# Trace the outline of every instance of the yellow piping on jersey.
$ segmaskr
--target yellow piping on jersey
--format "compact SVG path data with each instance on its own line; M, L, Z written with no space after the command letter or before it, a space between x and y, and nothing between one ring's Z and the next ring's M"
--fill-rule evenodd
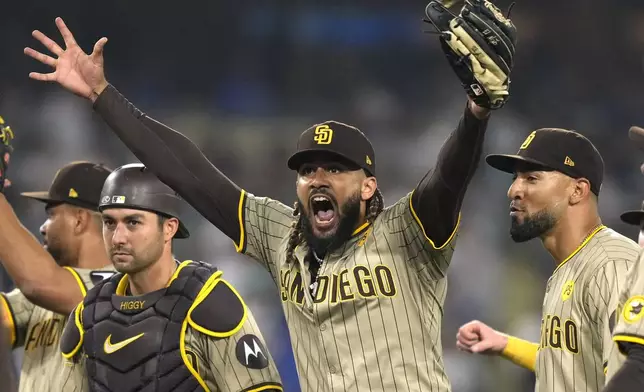
M117 295L124 296L129 283L128 275L124 275L119 281L119 282L115 291L116 296Z
M0 294L0 303L4 317L7 322L5 325L10 332L10 343L12 348L14 347L17 338L16 333L16 326L13 314L9 305L8 300L3 296L5 295Z
M247 318L247 308L239 293L228 282L220 278L223 272L219 271L209 278L186 315L186 319L192 328L206 335L218 338L224 338L232 336L242 328ZM217 332L211 331L199 325L192 320L191 316L192 312L210 293L219 282L225 284L238 298L243 308L243 314L238 325L229 331L223 332Z
M370 222L366 222L364 223L356 229L354 231L351 236L354 236L361 232L363 230L370 225Z
M87 291L84 283L80 276L73 268L67 266L63 267L63 268L67 270L73 275L79 286L83 297L85 297Z
M188 265L194 261L192 260L185 260L178 266L170 279L167 284L166 287L169 287L174 280L178 277L181 270Z
M644 346L644 338L633 336L620 335L617 335L613 336L613 341L617 342L621 342L636 343ZM621 353L621 348L620 351Z
M203 379L198 372L192 365L187 355L185 344L185 335L190 319L190 315L192 311L196 306L196 304L202 302L205 297L210 293L215 286L216 283L220 278L223 273L222 271L218 271L211 276L206 282L198 294L194 302L191 306L182 324L180 335L180 355L185 365L201 386L206 392L210 392L210 390ZM191 323L191 325L195 323Z
M185 343L185 336L188 324L188 320L189 319L185 318L182 324L180 335L180 354L183 361L185 365L193 376L198 382L205 392L210 392L210 390L203 379L199 374L194 368L187 357Z
M129 284L129 278L127 274L126 274L120 279L114 294L121 296L126 296L126 290ZM178 266L168 282L165 287L169 287L172 282L177 278L180 272L184 267L193 262L192 260L185 260Z
M80 349L82 345L84 337L84 331L81 320L81 314L84 308L83 302L78 306L77 306L74 312L74 322L79 331L79 341L72 351L68 353L61 353L65 359L70 359L76 355Z
M568 261L582 249L599 231L607 227L603 225L600 225L588 235L584 241L567 257L561 262L553 272L553 275Z
M237 243L233 240L237 253L241 253L244 247L245 227L243 219L243 211L245 198L246 194L245 190L242 190L240 196L238 206L238 218L240 229L240 234L239 243Z
M283 389L280 385L276 384L271 384L269 385L264 385L260 387L252 389L245 390L244 392L259 392L267 390L276 390L283 391Z
M437 247L433 241L427 235L424 227L417 215L413 206L412 201L413 193L415 190L410 193L409 199L409 204L412 215L416 221L419 225L424 236L430 244L435 250L440 250L447 246L455 236L458 230L460 223L461 217L461 213L459 212L456 224L452 232L443 245Z

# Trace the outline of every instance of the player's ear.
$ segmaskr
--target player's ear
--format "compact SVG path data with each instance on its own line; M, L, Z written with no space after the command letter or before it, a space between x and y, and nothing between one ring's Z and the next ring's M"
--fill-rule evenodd
M578 178L580 179L575 179L572 185L573 187L573 191L569 198L569 201L572 206L586 199L591 196L590 184L588 180L584 178Z
M376 191L377 187L377 182L376 178L372 176L368 176L362 180L361 193L361 197L363 201L370 200Z
M164 236L165 241L171 241L178 230L179 226L179 222L177 218L167 218L163 224L163 228Z
M82 208L72 207L71 214L74 234L79 235L86 231L92 222L92 217L89 211Z

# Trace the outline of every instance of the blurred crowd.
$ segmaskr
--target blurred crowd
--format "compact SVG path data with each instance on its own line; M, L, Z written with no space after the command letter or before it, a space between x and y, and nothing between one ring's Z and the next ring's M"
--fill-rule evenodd
M274 197L290 205L295 200L294 175L285 165L300 132L315 123L333 119L357 126L373 141L378 160L380 184L387 206L409 191L434 163L443 142L456 125L465 107L465 94L445 61L436 36L421 32L432 28L421 21L426 3L415 0L396 2L379 0L258 2L241 0L212 2L118 1L100 4L70 0L63 3L26 1L13 5L0 26L0 113L17 133L10 175L13 185L6 193L26 227L36 234L45 217L42 205L20 198L20 191L46 190L57 169L67 162L80 159L101 162L113 167L137 161L92 111L88 103L55 87L30 81L27 73L47 69L22 54L22 47L39 44L29 36L34 28L57 37L53 17L62 16L87 52L101 35L110 38L105 50L107 78L140 109L189 136L226 175L252 194ZM640 1L602 2L595 0L544 1L516 3L511 16L518 29L518 47L509 103L491 119L484 152L514 153L530 131L540 127L560 127L578 130L593 141L606 160L605 180L599 200L603 223L634 239L638 230L619 221L621 211L640 207L642 196L639 152L628 143L627 130L633 124L643 125L643 79L644 10ZM538 241L515 245L510 239L507 192L512 177L490 169L482 161L464 202L461 233L449 274L449 286L443 325L445 362L455 392L532 391L533 375L500 359L488 360L455 351L455 335L459 325L476 318L497 328L530 340L538 340L543 292L554 265ZM297 390L288 337L275 284L260 266L237 254L230 240L193 211L188 211L192 238L176 242L177 258L206 260L220 267L253 309L290 390ZM10 290L12 281L0 275L0 290ZM496 2L503 9L508 9L509 1Z

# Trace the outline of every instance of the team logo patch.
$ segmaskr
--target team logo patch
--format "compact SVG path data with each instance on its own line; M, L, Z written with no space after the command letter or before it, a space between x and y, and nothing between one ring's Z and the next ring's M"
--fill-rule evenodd
M314 133L315 131L314 141L318 144L330 144L332 140L333 134L333 130L327 125L321 125L316 127Z
M639 295L630 298L625 304L622 313L623 319L628 323L633 323L641 319L644 314L644 296Z
M562 301L565 301L571 297L574 289L574 281L570 280L566 281L562 289L561 297Z
M534 131L530 133L530 134L524 141L520 147L520 151L522 149L526 149L530 144L536 135L536 131Z
M239 362L245 367L253 369L263 369L268 367L268 362L267 351L266 349L258 337L252 334L248 334L241 337L237 343L236 348L236 356Z
M109 203L110 199L110 196L104 196L102 199L101 203L104 204L105 204Z
M116 273L112 271L91 271L89 275L91 280L94 285L96 285L100 282L111 277Z

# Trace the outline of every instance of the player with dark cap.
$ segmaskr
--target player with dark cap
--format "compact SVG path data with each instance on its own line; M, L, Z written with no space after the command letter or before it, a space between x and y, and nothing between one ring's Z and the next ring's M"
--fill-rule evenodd
M644 389L644 252L642 252L634 268L632 268L627 279L626 286L620 296L618 311L616 315L615 326L613 333L613 339L622 355L611 359L608 366L615 374L603 391L608 392L639 391ZM621 215L621 219L626 223L639 226L640 230L639 240L641 246L643 235L642 231L644 216L644 211L627 211ZM629 137L640 150L644 151L644 129L634 126L629 129ZM644 174L644 164L640 168Z
M493 154L486 157L487 163L494 168L514 175L514 180L509 189L511 226L510 235L515 242L524 242L538 237L554 260L556 268L548 281L543 306L540 343L532 343L497 332L481 322L473 321L461 327L457 335L457 347L467 352L501 355L522 366L534 371L536 376L536 392L552 392L566 390L600 391L611 374L606 374L608 359L618 355L611 338L614 314L617 308L620 291L624 288L627 271L634 266L640 249L636 243L602 224L598 211L598 199L603 179L604 161L594 145L580 133L562 129L546 128L533 131L523 143L516 155Z
M112 274L112 268L104 249L101 231L102 222L97 209L103 182L111 171L103 165L87 162L71 162L57 172L48 191L21 193L26 197L43 202L48 217L40 230L44 240L44 248L19 221L4 194L0 195L0 261L18 288L8 293L0 293L0 306L4 311L4 324L9 328L11 347L24 349L20 380L20 391L31 392L47 390L59 390L68 372L59 354L58 345L66 317L83 298L89 286ZM9 157L5 157L5 163L2 172L4 178Z
M623 212L620 216L620 218L624 223L635 226L639 227L638 241L639 247L644 247L644 201L642 204L642 209L638 210L631 210Z
M302 389L316 392L355 390L375 391L414 390L450 391L450 384L443 365L441 338L443 306L447 289L446 276L453 254L463 198L478 165L490 110L501 108L509 96L509 75L512 70L516 29L493 4L482 0L467 1L458 18L438 2L431 2L425 10L427 17L440 32L441 47L469 97L460 123L442 147L435 167L406 195L386 209L377 181L377 158L369 141L358 128L333 120L314 125L302 133L287 166L296 172L296 203L294 209L274 199L253 196L225 177L188 138L140 112L104 79L102 50L107 38L99 39L91 56L82 51L61 19L55 21L65 40L65 50L38 31L33 35L48 47L57 59L26 48L25 53L57 69L48 75L31 73L33 79L56 81L69 90L94 102L94 107L115 132L144 164L234 242L237 250L265 265L280 289Z
M181 218L182 200L141 164L129 164L116 169L106 180L102 191L100 207L104 226L103 232L106 249L118 273L95 286L76 309L66 325L60 347L64 357L70 360L74 374L63 387L65 391L129 391L140 390L185 392L198 390L230 392L253 391L282 391L280 378L252 315L236 291L215 268L208 264L189 260L180 263L172 257L172 239L189 237L189 232Z

